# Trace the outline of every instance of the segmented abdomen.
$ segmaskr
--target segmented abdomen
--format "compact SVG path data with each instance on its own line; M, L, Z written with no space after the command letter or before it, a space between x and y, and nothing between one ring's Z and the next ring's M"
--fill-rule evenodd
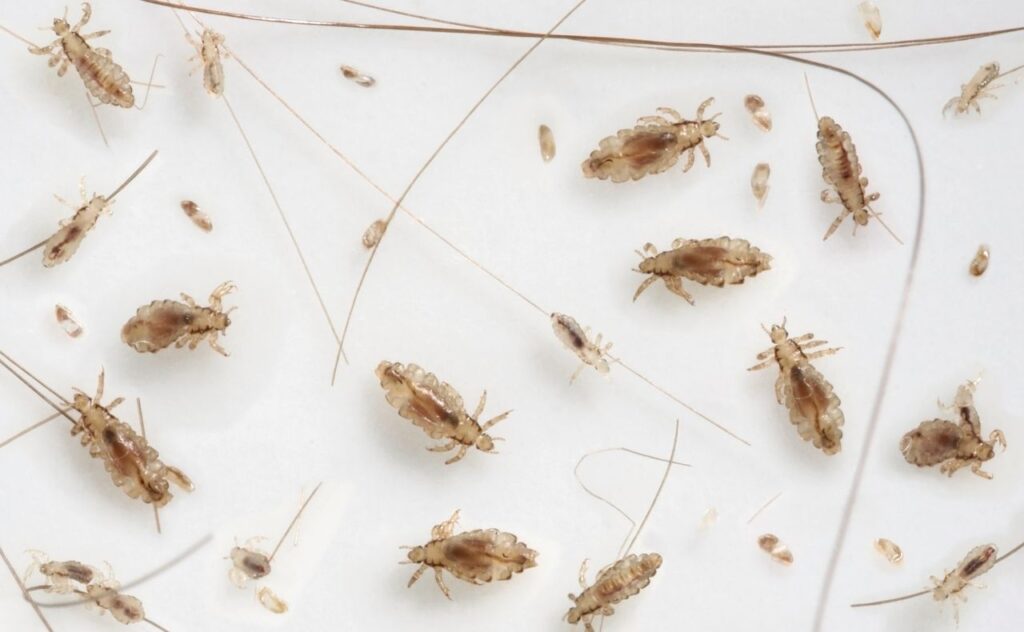
M154 353L169 346L188 333L195 320L195 313L193 308L183 303L170 300L156 300L145 306L140 307L135 314L122 328L121 339L137 351Z
M596 579L594 584L585 590L576 600L575 612L577 616L583 616L622 601L636 594L648 585L662 563L662 558L658 553L650 554L631 554L602 571Z
M131 498L139 498L158 507L166 505L172 498L165 475L165 465L159 460L157 451L149 446L145 439L139 435L128 425L106 414L102 422L97 423L95 419L85 422L89 429L83 437L83 443L89 445L90 455L102 460L115 485L120 488ZM101 414L96 409L90 416Z
M617 135L607 137L600 141L599 146L582 165L584 176L621 182L640 179L646 175L659 173L672 167L677 162L681 152L696 144L702 139L698 130L695 141L685 130L673 126L662 128L646 126L639 126L635 128L620 130Z
M129 77L120 66L107 57L101 55L95 51L78 35L69 35L63 42L64 51L75 67L89 92L102 103L128 108L134 106L134 96Z
M385 392L386 399L398 412L400 416L409 420L422 429L432 438L453 437L461 423L472 422L465 413L462 399L452 387L415 364L404 366L400 363L391 363L383 360L376 369L376 374Z
M790 420L797 428L799 435L827 454L836 454L841 450L842 426L845 419L840 408L840 401L833 391L832 385L808 362L789 367L785 388L785 403L790 413Z
M493 581L509 580L513 574L535 566L537 553L518 540L516 535L494 529L486 529L461 533L443 540L440 544L444 567L460 579L478 584Z
M764 253L743 239L734 239L724 236L719 238L696 240L692 240L676 249L658 256L664 258L663 273L681 276L700 283L720 287L726 284L742 284L746 277L756 275L760 272L770 269L771 256Z
M824 180L833 186L847 207L859 209L864 207L865 201L859 178L862 171L851 136L829 117L823 117L819 122L818 141L816 145L819 161L823 168L822 175Z
M906 433L901 440L900 449L907 462L922 467L935 465L957 456L963 433L958 424L947 420L934 419L929 421L922 422L917 428Z

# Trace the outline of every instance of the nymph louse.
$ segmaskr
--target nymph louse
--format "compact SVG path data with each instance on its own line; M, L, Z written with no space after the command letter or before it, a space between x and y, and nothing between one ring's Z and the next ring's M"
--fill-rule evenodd
M553 133L549 126L543 124L538 127L538 138L541 155L544 162L549 162L556 156L556 145Z
M695 159L695 150L699 148L709 168L711 159L704 142L705 138L718 137L725 139L719 132L719 125L715 120L719 113L706 120L703 117L705 109L714 101L713 97L702 102L697 111L696 120L686 120L673 108L657 108L658 115L641 117L634 128L621 130L614 136L607 137L600 141L599 146L582 165L583 175L588 178L610 179L614 182L624 182L631 179L638 180L649 174L656 174L667 170L675 164L683 152L687 152L687 161L683 169L684 173L693 166Z
M489 420L482 425L477 422L486 404L487 394L484 390L473 414L467 415L461 396L449 384L440 381L432 374L413 364L405 365L383 361L376 368L376 374L386 394L386 399L398 412L400 416L413 422L433 439L449 439L448 443L429 447L428 451L443 452L458 448L457 454L444 462L449 465L463 458L470 447L474 447L483 452L493 452L494 442L500 439L490 437L486 431L507 417L512 411L507 411Z
M84 329L76 320L72 312L65 305L57 304L55 307L55 316L58 323L68 336L72 338L78 338L83 334Z
M181 294L182 302L171 300L157 300L139 308L134 316L122 327L121 339L139 353L155 353L173 344L178 348L188 345L190 350L194 350L203 339L207 340L211 348L226 357L230 354L217 343L220 334L225 332L231 323L229 315L235 308L223 311L221 299L236 289L232 282L226 281L215 288L209 298L210 306L200 307L189 294Z
M115 485L123 490L130 498L138 498L157 507L165 506L172 499L168 484L172 483L186 491L193 491L194 485L183 472L160 461L158 452L148 445L147 441L128 426L111 414L110 410L123 402L123 398L117 398L105 407L101 405L104 387L104 373L100 371L96 395L91 398L79 390L74 396L73 407L81 416L71 429L72 437L81 433L81 444L88 447L91 456L102 460Z
M61 220L59 230L45 242L43 254L43 265L48 268L68 261L75 253L86 235L95 225L102 214L110 212L110 207L114 203L102 195L94 194L91 198L87 197L84 178L80 182L81 204L76 207L59 196L53 195L59 202L76 210L74 214L70 219Z
M27 583L29 578L34 572L38 572L46 578L45 591L60 594L67 594L74 590L73 582L84 586L92 582L95 577L99 576L99 572L93 567L74 560L64 561L52 561L43 553L39 551L31 551L33 561L24 574L23 581Z
M251 538L242 546L236 546L231 549L229 558L232 562L232 567L229 572L229 579L239 588L245 588L249 579L259 579L271 573L271 562L267 554L257 548L257 542L263 538Z
M785 318L782 325L773 325L770 331L765 329L772 339L773 347L757 355L757 359L764 361L747 369L750 371L759 370L777 364L780 370L775 386L777 401L787 407L790 413L790 421L795 425L800 436L828 455L837 454L841 449L842 427L844 420L839 399L833 391L832 385L811 365L810 360L834 354L841 348L833 348L806 353L807 349L827 344L827 341L814 339L814 334L808 333L791 339L785 328Z
M66 8L63 18L54 18L52 29L59 39L44 47L30 47L29 52L39 55L50 55L49 66L53 67L59 65L58 76L63 76L67 71L69 64L74 65L89 92L102 103L110 104L126 108L132 107L135 102L129 77L121 67L112 60L110 51L102 48L94 49L86 41L108 34L107 30L81 35L80 30L90 20L92 11L89 3L85 1L82 5L82 16L74 26L69 26Z
M755 125L763 131L768 132L772 130L772 117L760 95L750 94L744 98L744 106L750 114Z
M978 248L975 255L970 264L969 269L970 274L977 277L985 273L988 267L990 260L990 251L987 245L982 244Z
M992 544L978 546L971 550L963 559L954 570L946 574L941 580L935 577L930 577L935 585L931 595L935 601L943 601L950 598L954 598L954 615L958 623L958 612L956 608L956 599L967 601L962 591L975 579L990 570L998 560L997 547Z
M858 8L866 29L867 29L873 40L879 40L882 29L882 19L878 7L872 1L866 0L858 4Z
M264 608L276 614L282 614L288 611L288 606L286 602L275 594L269 587L263 586L256 591L256 595L259 602Z
M186 30L185 38L196 50L196 54L189 61L198 60L203 70L203 86L211 96L223 96L225 76L221 59L229 56L221 47L225 40L224 36L209 28L205 28L201 33L197 33L201 39L198 43Z
M592 585L588 586L586 582L586 560L581 567L579 577L580 588L584 591L578 596L570 594L568 598L575 603L566 614L567 621L574 625L582 621L587 632L593 632L592 620L595 615L610 616L614 614L614 605L631 597L647 586L662 564L662 557L656 553L628 555L600 571Z
M671 243L671 250L660 252L650 243L645 244L643 253L638 252L642 259L638 271L650 275L636 290L633 300L658 279L663 281L667 289L683 298L692 305L695 300L682 288L682 279L686 278L701 284L722 287L727 284L742 284L746 278L770 269L771 256L761 251L745 240L723 236L718 238L695 240L678 238Z
M751 177L751 189L754 196L758 203L758 209L762 209L769 189L768 181L771 173L770 165L767 163L757 163Z
M990 85L1000 74L1000 66L996 61L981 66L967 83L961 85L961 94L949 100L943 108L942 112L944 117L950 108L954 108L954 113L958 115L968 113L972 106L979 115L981 113L979 99L984 98L998 99L991 91L1002 86Z
M900 443L900 450L908 463L922 467L940 464L940 471L951 477L960 468L970 465L972 473L991 480L992 474L981 470L983 463L994 457L996 442L1006 448L1006 439L1001 430L993 430L987 442L981 438L981 422L973 401L977 380L971 380L959 387L952 407L947 407L957 412L958 422L939 419L921 422L917 428L905 434Z
M133 596L119 593L120 585L115 581L111 579L89 584L86 588L84 594L92 599L95 604L103 611L110 612L113 618L123 624L128 624L147 621L141 600Z
M569 383L573 383L583 369L587 366L592 366L598 373L607 374L609 370L608 361L604 358L614 343L609 342L602 348L602 334L599 333L593 342L589 338L589 328L584 329L570 316L558 313L551 313L551 321L553 330L557 338L568 348L575 353L582 363L571 376Z
M476 585L509 579L515 574L536 566L537 552L529 548L513 534L493 529L468 531L453 535L454 529L460 515L457 509L450 518L432 528L431 539L427 544L409 548L408 563L420 564L406 585L410 587L430 568L434 570L436 583L446 597L451 600L450 592L443 579L442 570L446 570L459 579Z
M200 210L199 206L193 200L183 200L180 205L187 217L198 227L205 232L211 232L213 228L212 222L208 216Z

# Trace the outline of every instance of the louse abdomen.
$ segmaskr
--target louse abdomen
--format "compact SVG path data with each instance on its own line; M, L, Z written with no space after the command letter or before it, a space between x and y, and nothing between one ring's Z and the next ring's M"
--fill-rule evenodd
M134 106L134 94L127 75L121 67L110 59L99 55L78 35L70 35L78 40L74 45L68 45L68 39L63 40L65 52L72 61L91 94L103 103L129 108ZM72 54L68 49L76 49Z
M122 327L121 340L140 353L154 353L167 347L189 332L195 320L192 308L180 302L167 300L156 300L147 305L139 308L134 316Z

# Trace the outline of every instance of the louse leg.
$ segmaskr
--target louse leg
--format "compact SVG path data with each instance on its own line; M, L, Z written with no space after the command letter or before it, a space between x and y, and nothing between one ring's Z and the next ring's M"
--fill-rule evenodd
M671 249L676 249L680 247L685 244L688 240L680 237L673 240L670 245Z
M165 465L165 476L171 483L188 492L192 492L195 488L194 484L189 477L176 467Z
M106 407L109 411L113 409L119 405L124 402L124 397L118 397L106 405Z
M487 395L487 391L484 390L479 400L476 408L472 416L472 419L477 420L481 414L486 404Z
M415 582L419 580L428 567L426 564L421 564L414 573L411 577L407 584L407 588L412 586Z
M105 370L101 368L100 373L98 377L97 388L93 401L98 404L102 399L103 394L104 390L105 378Z
M656 113L657 112L665 114L673 118L675 123L681 122L684 120L678 111L673 108L667 107L660 107L656 109Z
M710 167L711 165L711 159L709 151L706 146L705 142L699 142L698 146L705 160L707 166Z
M651 285L656 281L658 277L654 275L651 275L640 284L634 295L633 300L635 302L641 293L642 293Z
M841 347L837 347L813 352L809 354L806 354L807 359L811 360L835 354L843 348Z
M638 118L636 122L637 126L655 126L659 127L672 125L669 121L660 116L644 116Z
M581 363L571 376L569 381L572 385L587 365L586 363Z
M180 293L180 296L183 302L184 302L190 307L198 309L199 307L193 297L185 293Z
M446 452L455 448L459 443L452 439L449 443L426 447L427 451L438 452Z
M87 2L82 2L82 14L79 20L75 25L71 27L71 32L77 32L90 21L92 13L91 5ZM65 10L64 20L66 21L67 15L67 6Z
M236 290L236 286L230 281L226 281L214 289L209 298L210 303L212 308L218 311L222 311L222 304L221 299L228 294Z
M587 587L586 576L588 565L589 559L584 559L581 565L579 570L578 579L581 590L586 591ZM570 599L575 600L574 596L570 595Z
M775 358L771 358L753 366L747 368L748 371L754 371L764 369L769 367L775 364Z
M693 306L695 303L691 295L684 290L682 284L682 279L679 277L670 277L666 276L662 278L667 289L673 293L683 298Z
M981 469L983 465L981 461L976 461L971 464L971 469L972 473L981 477L989 480L993 479L993 474L986 472Z
M218 339L219 335L216 331L210 335L208 339L208 343L210 347L221 355L225 357L229 357L230 353L226 350L218 343Z
M850 213L850 211L844 208L843 212L835 219L826 232L823 238L823 241L828 239L838 228L843 221ZM830 200L825 200L825 192L823 192L822 197L823 201L832 201Z
M950 477L952 477L959 469L968 465L969 461L961 459L951 458L940 465L940 472ZM981 476L991 478L991 475L983 474L978 474Z
M697 122L701 122L703 119L703 115L707 107L714 101L714 97L711 97L702 102L699 106L696 113Z
M66 73L69 67L69 63L67 59L64 59L61 63L60 67L58 68L57 73L58 77L63 77Z
M445 465L449 465L459 461L466 455L469 448L470 447L466 445L462 445L459 449L455 456L451 457L445 461Z
M683 168L684 173L688 172L693 166L695 162L695 155L694 148L691 147L687 152L687 159L685 164Z
M81 36L83 40L88 40L98 38L107 35L112 31L109 30L102 30ZM109 50L103 49L94 49L94 51L98 52L102 50L106 51L105 54L101 53L105 57L109 58L111 56Z
M431 540L441 540L449 537L453 534L454 528L459 519L460 510L456 510L449 519L433 527L431 533Z
M190 350L195 350L202 339L202 335L193 335L189 337L189 341L188 346Z
M513 410L508 410L499 415L492 418L486 422L481 426L481 430L485 432L486 431L498 423L506 418Z
M820 198L822 202L829 203L842 203L841 198L837 195L833 189L828 188L821 190Z
M780 405L784 404L784 394L786 381L784 377L784 374L780 373L776 381L774 389L777 401Z
M1007 443L1004 435L1001 430L994 430L989 437L989 443L994 444L998 442L1002 446L1004 451L1005 451L1007 447Z
M447 599L451 600L452 598L450 592L443 579L442 570L439 566L434 568L435 575L435 579L436 583Z

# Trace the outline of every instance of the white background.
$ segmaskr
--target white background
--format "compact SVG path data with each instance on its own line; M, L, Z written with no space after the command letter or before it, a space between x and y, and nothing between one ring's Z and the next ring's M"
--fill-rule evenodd
M660 552L666 561L651 586L606 622L610 630L805 630L809 627L877 389L916 227L917 179L909 136L891 107L862 85L822 70L809 71L818 108L851 132L883 218L909 243L900 247L874 221L853 238L849 221L825 244L820 238L840 207L821 204L814 121L797 64L742 55L687 54L547 41L496 91L436 160L407 199L408 207L546 310L566 312L603 333L626 362L747 439L742 446L615 366L607 380L588 370L570 387L575 358L552 337L548 320L400 214L387 235L360 298L336 387L328 385L336 345L279 217L224 105L204 93L180 27L168 10L127 0L97 0L88 30L113 30L99 42L140 82L159 52L158 83L145 110L98 109L111 146L103 147L74 69L62 78L10 36L0 37L4 207L0 227L4 256L48 236L67 212L50 194L74 199L83 174L90 191L109 192L155 147L161 155L118 199L69 264L44 270L36 253L1 270L0 347L62 392L93 389L101 365L107 370L107 397L127 396L119 416L134 423L134 397L142 397L152 445L198 485L163 509L164 534L156 535L150 509L124 496L57 420L0 452L0 543L21 571L29 548L97 564L108 560L125 582L143 574L209 533L215 540L175 568L129 591L143 600L149 617L172 630L558 630L583 557L596 569L611 561L629 525L578 487L571 470L583 452L616 445L667 455L674 419L681 419L680 458L694 467L675 470L635 550ZM1010 76L980 116L943 120L940 110L982 63L1024 64L1019 34L961 44L820 57L874 80L903 106L918 131L927 168L928 198L918 273L892 377L826 616L827 630L954 630L952 609L925 599L854 611L846 604L916 591L978 544L993 542L1005 550L1024 537L1020 339L1022 90ZM384 190L395 196L470 106L529 45L531 40L286 27L210 18L232 49ZM339 328L367 254L358 240L366 226L389 211L390 203L307 132L232 60L227 60L227 93L253 142ZM590 0L562 31L732 43L869 42L853 2L618 2ZM470 407L488 389L486 417L514 408L494 434L507 438L496 457L473 452L455 466L423 449L430 441L387 406L372 371L381 359L418 363L458 388ZM710 95L728 141L710 140L712 163L619 185L581 178L579 165L600 139L665 105L689 115ZM773 394L774 372L745 372L769 341L759 327L787 316L792 335L811 331L844 350L816 363L842 399L846 420L843 452L828 458L799 439ZM428 575L410 590L399 545L418 544L457 507L465 527L511 530L540 552L539 566L500 584L474 587L449 577L454 599L446 602ZM636 247L725 234L748 239L774 256L772 271L725 290L686 284L698 302L693 308L655 284L634 304ZM976 401L986 431L1003 428L1011 446L987 465L992 482L961 472L952 479L904 463L898 439L982 370ZM201 298L226 278L238 283L225 359L205 347L140 355L119 341L120 326L143 304L184 291ZM990 1L881 4L885 39L902 39L1024 24L1020 2ZM231 538L278 537L304 496L320 480L327 481L265 582L292 606L287 616L271 615L226 581ZM544 32L571 2L391 1L392 6L452 19ZM612 452L583 464L584 480L635 516L642 515L663 471L659 463ZM1020 625L1022 558L995 567L961 610L960 630L1011 630ZM403 20L328 0L229 3L262 14L391 22ZM0 437L49 414L48 407L9 376L0 378ZM5 2L0 23L37 42L63 4ZM0 616L5 630L38 630L36 618L7 577L0 581ZM47 611L57 630L115 630L114 621L75 608ZM792 567L776 566L754 543L762 532L775 532L795 553ZM760 160L773 166L768 204L758 212L749 191L749 173ZM752 126L741 101L753 91L766 100L776 127L766 135ZM68 305L88 329L83 339L69 340L53 321L56 302ZM196 200L215 222L212 234L199 232L177 206L185 198ZM542 122L554 129L559 155L547 165L539 157L535 130ZM907 561L893 569L871 549L881 535L902 545ZM966 271L980 242L992 246L992 268L979 280ZM340 77L342 62L374 75L378 86L366 90ZM780 499L748 527L749 515L780 490ZM701 531L700 518L713 506L720 519Z

